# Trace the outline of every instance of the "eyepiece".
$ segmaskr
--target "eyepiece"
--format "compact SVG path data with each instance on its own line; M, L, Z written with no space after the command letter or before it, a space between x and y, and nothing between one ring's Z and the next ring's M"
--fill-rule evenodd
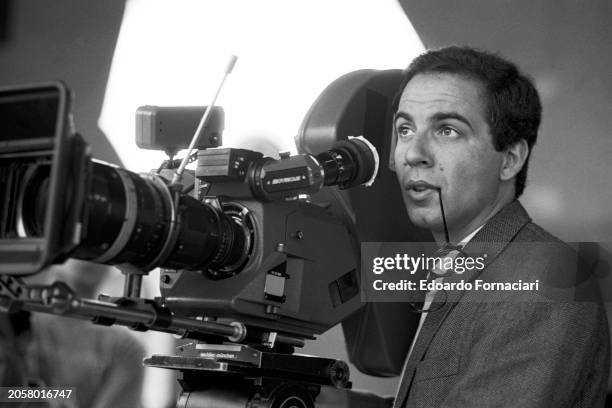
M323 168L325 176L324 181L324 185L337 185L341 188L349 188L363 184L368 186L372 184L376 176L378 170L379 160L378 153L372 144L363 137L354 137L344 141L339 141L328 151L315 156Z
M279 160L267 159L260 160L249 170L249 181L253 194L261 200L270 201L295 197L301 194L313 194L317 192L324 186L338 186L342 189L348 188L362 184L368 186L372 184L377 174L379 163L379 158L375 147L363 137L349 137L349 139L337 142L331 149L318 155L304 154L283 157Z

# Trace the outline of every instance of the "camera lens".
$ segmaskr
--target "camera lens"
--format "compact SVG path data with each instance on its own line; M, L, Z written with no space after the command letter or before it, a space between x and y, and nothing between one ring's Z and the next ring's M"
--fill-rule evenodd
M84 227L81 243L72 256L78 258L106 264L129 264L143 270L149 270L159 267L171 269L205 270L209 268L224 268L245 258L244 253L250 250L249 241L244 229L236 219L211 206L185 194L171 190L159 176L139 175L120 168L93 161L91 186L85 205Z

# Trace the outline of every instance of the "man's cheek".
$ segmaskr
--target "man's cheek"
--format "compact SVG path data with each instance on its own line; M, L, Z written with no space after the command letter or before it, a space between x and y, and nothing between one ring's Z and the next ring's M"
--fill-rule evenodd
M465 194L476 186L480 175L477 169L477 161L472 160L469 156L464 156L465 159L458 165L447 164L447 165L442 164L443 170L440 175L442 191L446 192L446 196L456 198L456 196Z
M393 156L394 166L394 168L396 173L399 181L401 182L401 176L403 168L403 163L402 156L403 158L402 149L398 142L394 150Z

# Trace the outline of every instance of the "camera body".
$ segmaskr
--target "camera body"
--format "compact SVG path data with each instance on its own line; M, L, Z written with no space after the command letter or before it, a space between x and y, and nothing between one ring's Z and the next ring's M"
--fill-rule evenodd
M39 87L13 88L0 91L0 115L4 125L0 159L0 178L3 195L0 243L0 266L2 274L16 276L36 273L69 257L115 265L127 273L144 274L161 267L159 304L171 311L173 318L240 321L260 343L259 332L268 331L304 339L326 331L360 307L359 274L359 246L345 202L334 186L347 187L368 182L373 176L375 154L364 139L339 142L335 148L319 154L285 155L279 160L263 157L262 153L241 149L220 148L224 111L217 107L198 147L196 169L187 171L178 184L171 181L179 161L170 158L157 171L141 175L91 158L86 143L69 127L69 92L62 83L51 83ZM160 149L172 154L185 147L204 108L166 108L144 107L137 112L137 141L142 147ZM22 132L20 125L27 124L30 128Z
M168 159L157 172L141 175L91 159L87 145L70 125L70 94L62 82L0 88L0 304L3 309L53 313L90 318L101 324L120 324L140 330L152 329L219 343L227 340L255 346L281 344L300 347L304 341L342 321L350 359L360 370L375 375L397 375L419 319L405 304L364 304L359 301L359 276L352 273L359 264L359 241L427 241L404 217L387 216L404 211L394 174L382 167L373 186L344 189L372 170L369 152L357 141L347 142L347 135L364 135L385 158L392 157L391 132L392 100L401 80L401 71L362 70L347 74L330 84L310 108L295 138L300 155L271 160L257 152L220 148L224 119L222 110L216 108L200 142L197 168L184 173L180 184L171 184L178 161ZM114 264L126 274L126 285L155 266L160 267L161 298L140 300L138 291L124 291L124 296L111 303L78 299L63 284L41 289L19 286L19 277L40 272L49 264L63 262L68 256ZM144 107L137 112L137 142L141 147L164 150L171 155L187 145L204 107L166 108ZM380 327L388 327L395 335L386 336ZM233 335L247 331L247 337Z
M71 126L69 90L61 83L45 83L0 89L0 308L13 312L21 310L84 318L103 325L121 324L136 330L157 330L196 340L180 347L174 356L155 355L145 359L144 365L177 370L182 390L179 406L246 406L256 402L264 406L279 406L289 401L301 407L313 407L321 386L332 386L350 394L349 369L343 361L293 354L294 348L342 321L350 359L361 371L382 376L398 375L418 321L405 304L363 304L360 295L360 241L391 241L418 240L418 231L403 217L388 217L404 210L393 173L378 172L377 148L384 157L392 157L391 131L392 101L401 79L401 71L362 70L345 75L329 85L310 108L295 138L300 154L275 160L250 150L220 148L225 117L222 108L214 108L189 160L197 164L179 176L180 163L173 157L188 144L206 107L141 107L136 116L136 141L141 148L163 150L170 156L157 170L144 175L92 159L87 145ZM63 282L45 286L28 286L20 279L71 257L117 266L126 276L123 297L82 299ZM154 299L140 298L141 276L159 267L161 296Z
M249 326L310 338L327 330L360 307L359 272L359 242L352 229L352 221L342 205L342 198L333 187L321 188L323 175L315 176L317 167L309 165L310 156L286 156L278 160L266 159L260 153L242 149L200 149L194 176L193 196L200 202L220 210L243 228L247 244L237 261L222 266L196 271L183 269L161 268L160 289L166 305L176 314L188 316L215 316L220 318L237 319ZM202 244L196 239L186 239L184 243L195 247ZM170 179L172 170L164 170L160 173ZM308 200L299 197L308 194Z

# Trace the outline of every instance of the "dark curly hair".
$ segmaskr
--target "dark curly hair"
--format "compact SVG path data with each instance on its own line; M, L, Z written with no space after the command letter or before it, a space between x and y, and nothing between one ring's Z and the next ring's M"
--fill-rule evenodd
M404 72L400 88L393 105L394 111L397 111L400 97L407 83L417 74L430 73L447 73L465 76L482 84L486 99L485 108L486 119L492 135L495 149L500 152L520 139L525 139L529 148L529 154L523 167L517 175L515 182L515 196L519 197L524 191L530 154L532 148L536 141L541 118L542 109L538 93L531 80L521 73L514 64L496 55L466 46L453 46L429 51L417 57Z

